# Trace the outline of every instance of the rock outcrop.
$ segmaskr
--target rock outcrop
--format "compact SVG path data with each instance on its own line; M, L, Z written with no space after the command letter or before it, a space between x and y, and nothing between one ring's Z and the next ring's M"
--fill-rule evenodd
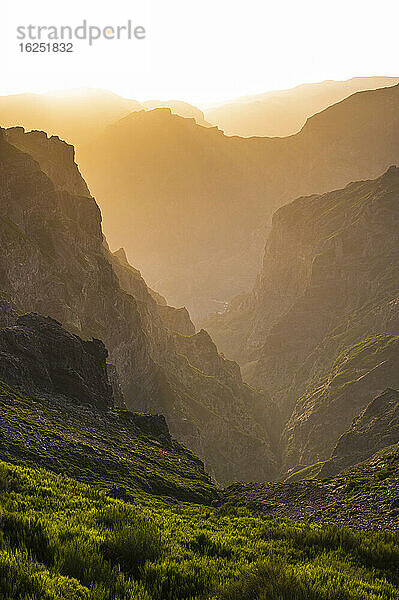
M74 402L86 404L105 409L113 406L113 396L106 369L106 360L108 353L103 343L99 340L86 341L65 331L57 321L34 314L27 314L17 318L15 326L0 329L0 380L15 388L34 394L47 394L65 397Z
M49 136L43 131L35 131L25 132L24 128L20 127L14 127L9 129L5 130L5 137L11 144L22 151L34 156L40 167L50 178L59 190L68 192L76 196L91 197L90 192L83 178L75 161L75 151L73 146L63 141L57 136Z
M159 305L157 308L165 328L179 333L186 336L190 336L195 334L195 327L191 320L188 312L185 307L177 308L171 307L167 305Z

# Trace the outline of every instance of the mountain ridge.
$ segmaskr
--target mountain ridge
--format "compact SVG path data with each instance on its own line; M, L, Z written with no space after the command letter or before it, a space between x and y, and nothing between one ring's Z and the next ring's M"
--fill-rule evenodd
M300 130L311 115L317 113L357 92L369 89L377 89L394 85L399 82L398 78L392 77L357 77L342 81L327 80L317 83L306 83L289 89L272 91L262 94L241 97L204 110L210 122L220 127L228 135L240 135L244 137L259 136L283 137L295 134Z

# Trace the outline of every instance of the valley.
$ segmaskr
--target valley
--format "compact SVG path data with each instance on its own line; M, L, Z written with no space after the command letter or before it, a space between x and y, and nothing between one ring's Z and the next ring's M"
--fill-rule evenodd
M66 106L60 101L51 127L31 131L10 111L12 123L0 122L0 593L4 600L370 600L399 599L399 225L398 84L394 86L360 91L310 117L300 132L281 138L228 136L208 122L208 115L185 103L149 101L134 107L127 99L106 97L97 109L107 127L96 129L88 116L90 102L63 124L72 135L82 134L77 149L53 131ZM10 101L0 99L0 115ZM34 118L44 119L43 106Z

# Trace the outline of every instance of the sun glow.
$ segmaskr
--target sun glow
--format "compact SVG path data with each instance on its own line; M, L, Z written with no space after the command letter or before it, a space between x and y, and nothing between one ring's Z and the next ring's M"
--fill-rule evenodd
M176 98L200 105L275 89L286 89L302 83L331 79L341 80L356 76L397 75L397 19L391 18L397 10L397 1L383 0L379 2L338 0L330 7L315 0L286 0L278 4L260 0L249 0L243 5L225 0L205 0L199 4L180 1L142 0L134 3L124 0L106 6L90 0L82 6L82 2L73 0L66 5L46 0L34 4L29 0L21 0L18 4L8 3L2 9L0 52L7 60L2 63L1 95L28 91L37 92L84 87L105 88L123 96L143 100L151 98ZM55 55L49 52L36 55L21 52L18 46L17 27L77 27L85 20L106 30L129 20L145 29L146 37L140 41L107 39L108 33L92 45L76 42L74 52Z

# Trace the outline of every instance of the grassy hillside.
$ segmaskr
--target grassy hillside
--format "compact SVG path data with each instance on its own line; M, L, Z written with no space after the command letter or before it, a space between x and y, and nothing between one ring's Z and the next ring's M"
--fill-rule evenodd
M93 484L100 489L108 488L114 483L125 486L129 492L146 492L201 502L209 502L215 497L216 491L198 458L183 446L169 438L167 429L159 426L159 417L133 414L122 410L99 410L91 406L73 405L68 401L52 397L47 400L29 396L0 382L0 457L13 463L43 467L52 471L69 475L81 481Z
M156 500L138 494L134 504L125 504L108 498L100 491L61 475L0 463L0 595L5 600L117 600L214 599L227 600L264 599L329 600L333 599L364 600L390 600L399 598L399 579L397 568L399 557L399 537L394 533L357 533L338 526L323 527L280 519L275 520L253 515L244 509L222 507L218 509L198 505Z

